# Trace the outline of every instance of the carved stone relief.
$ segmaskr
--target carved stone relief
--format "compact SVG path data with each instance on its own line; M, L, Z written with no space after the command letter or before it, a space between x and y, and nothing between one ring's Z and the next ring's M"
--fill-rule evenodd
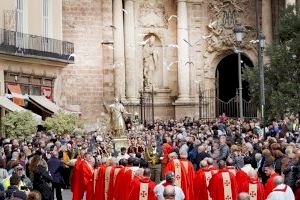
M244 19L249 19L248 15L251 14L246 11L250 9L250 1L246 0L212 0L208 5L208 9L210 18L210 22L207 26L209 33L208 35L203 37L207 42L207 52L211 53L215 51L222 51L233 47L235 37L233 31L234 26L238 23L241 23L245 28L246 34L245 32L244 41L249 41L255 38L255 29L253 23L249 23L249 21L245 22ZM242 43L242 48L251 49L252 47L249 42Z
M14 10L4 10L4 29L14 31L16 30L16 11Z
M139 16L139 23L140 23L142 27L166 27L167 23L167 20L165 16L165 9L163 0L144 0L146 1L141 1L139 8L140 9Z

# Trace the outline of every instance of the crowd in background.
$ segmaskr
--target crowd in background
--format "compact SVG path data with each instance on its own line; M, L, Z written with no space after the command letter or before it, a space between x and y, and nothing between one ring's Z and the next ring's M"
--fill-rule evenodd
M130 147L122 147L119 151L115 149L115 145L112 139L112 132L102 133L95 132L86 134L82 136L74 136L67 134L60 136L50 133L39 132L27 141L19 141L15 139L2 138L0 142L0 199L33 199L52 200L55 196L57 200L62 200L62 189L70 189L72 173L76 160L83 158L88 152L95 160L94 167L104 165L113 160L118 165L126 160L136 167L150 170L148 174L156 184L167 178L163 172L170 161L170 154L176 153L179 157L181 152L187 152L186 157L192 164L195 173L203 168L200 163L205 160L216 166L225 160L227 166L232 166L238 171L248 165L257 170L261 183L266 184L270 176L265 168L273 168L275 173L284 177L284 183L290 187L295 193L300 187L300 143L299 124L295 118L286 118L280 121L270 121L264 128L257 120L246 120L242 122L228 118L223 115L215 120L194 120L190 118L186 118L179 120L158 120L143 127L135 127L129 124L126 132ZM152 154L154 148L157 155Z

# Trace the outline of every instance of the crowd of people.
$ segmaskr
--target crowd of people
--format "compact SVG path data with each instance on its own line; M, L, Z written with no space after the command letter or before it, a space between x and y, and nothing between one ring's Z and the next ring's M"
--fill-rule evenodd
M60 136L50 133L37 132L30 141L19 141L15 139L1 138L0 143L0 199L11 199L54 200L62 200L62 189L71 188L73 200L80 200L85 198L89 200L136 200L156 199L217 200L255 199L259 200L270 199L300 199L300 164L299 123L294 119L286 118L280 121L272 121L263 128L258 121L250 120L240 121L229 119L224 115L215 120L193 120L189 118L178 120L158 120L143 127L128 126L127 134L129 146L116 150L111 132L103 133L94 132L79 136L64 135Z

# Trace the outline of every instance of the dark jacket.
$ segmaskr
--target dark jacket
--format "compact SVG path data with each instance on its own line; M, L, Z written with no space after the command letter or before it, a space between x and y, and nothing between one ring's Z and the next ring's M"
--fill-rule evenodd
M33 186L34 190L36 190L40 192L42 196L42 200L53 200L52 189L50 185L53 180L49 173L44 166L40 165L38 165L34 171L34 177Z
M48 168L51 175L53 179L53 182L56 183L63 183L63 179L62 175L63 171L63 163L60 159L56 158L50 158L47 163L48 164Z
M296 186L297 177L296 175L291 169L292 166L295 167L298 165L298 161L296 160L290 160L287 165L283 172L285 176L285 178L284 183L288 185L294 190Z
M206 158L209 157L210 157L208 153L204 152L200 152L202 153L197 153L195 161L195 163L197 166L196 170L200 169L199 168L199 165L200 161L201 161Z
M225 145L221 145L220 148L220 155L218 159L219 160L217 161L222 160L226 161L229 155L229 149L228 145L224 144Z

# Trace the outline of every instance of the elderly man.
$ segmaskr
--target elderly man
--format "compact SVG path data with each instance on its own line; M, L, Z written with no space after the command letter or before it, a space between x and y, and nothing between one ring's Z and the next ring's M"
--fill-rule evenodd
M200 168L197 172L195 176L193 184L194 190L194 199L197 200L205 199L206 200L211 199L210 195L209 194L208 187L210 180L212 177L212 172L209 168L208 170L208 165L206 160L202 160L200 163Z
M279 176L276 176L273 180L275 187L269 195L268 194L267 200L295 200L295 197L292 190L288 185L284 184L284 180L283 177Z
M221 160L219 162L219 171L217 174L213 175L210 181L208 189L212 200L233 200L237 199L237 185L236 181L235 176L226 169L226 165L225 161Z
M174 186L175 192L175 200L184 200L185 196L181 188L177 186L174 185L175 177L174 173L170 171L166 173L166 180L161 182L161 183L156 186L155 185L154 191L158 200L164 200L164 196L163 195L164 189L168 186Z
M167 200L175 200L175 190L174 186L170 186L172 185L165 187L163 194L164 199Z
M240 193L239 192L238 199L239 200L251 200L250 197L251 196L247 193L244 192Z

